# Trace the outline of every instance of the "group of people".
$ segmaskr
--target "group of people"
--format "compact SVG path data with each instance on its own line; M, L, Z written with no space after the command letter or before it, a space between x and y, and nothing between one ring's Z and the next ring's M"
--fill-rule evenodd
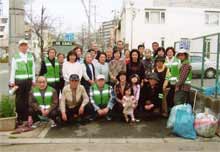
M115 118L122 118L127 122L137 122L148 113L152 113L161 115L167 117L171 108L175 105L185 103L189 101L189 93L192 76L191 67L188 59L189 55L188 50L180 49L176 52L172 46L165 49L156 42L152 43L152 50L146 49L144 45L138 45L137 49L128 50L124 48L124 42L119 40L114 48L109 47L106 51L99 51L96 43L92 43L91 47L87 52L83 52L82 48L77 47L67 53L65 58L65 54L59 53L53 48L48 49L47 56L42 62L39 75L36 79L35 64L32 54L28 50L28 42L22 39L19 43L19 50L14 56L11 63L10 88L17 87L16 94L16 111L18 115L18 122L27 121L31 123L43 118L44 116L53 120L53 127L57 124L60 119L63 122L72 122L77 118L93 120L103 116L108 120Z

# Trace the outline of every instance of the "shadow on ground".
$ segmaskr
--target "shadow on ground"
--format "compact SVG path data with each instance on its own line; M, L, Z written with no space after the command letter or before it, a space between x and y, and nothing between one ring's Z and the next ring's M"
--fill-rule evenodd
M46 138L157 138L174 137L171 133L169 129L166 128L166 119L157 117L159 118L154 118L143 120L141 122L134 124L129 124L122 121L113 121L99 120L89 123L85 125L74 124L50 129L50 130L46 136Z

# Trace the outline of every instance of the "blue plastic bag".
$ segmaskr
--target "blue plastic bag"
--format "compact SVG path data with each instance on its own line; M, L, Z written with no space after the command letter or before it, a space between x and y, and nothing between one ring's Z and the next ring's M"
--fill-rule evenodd
M170 114L170 115L167 122L167 128L173 128L176 118L176 111L179 109L183 109L187 111L187 112L191 114L192 112L192 108L190 104L180 104L182 105L177 105L172 108Z
M178 109L177 108L175 121L172 132L179 136L190 139L196 139L196 132L194 128L194 116L193 114L188 112L187 109Z

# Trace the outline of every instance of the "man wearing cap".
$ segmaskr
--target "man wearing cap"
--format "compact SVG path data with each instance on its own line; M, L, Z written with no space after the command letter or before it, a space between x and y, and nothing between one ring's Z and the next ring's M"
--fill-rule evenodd
M95 115L98 114L98 116L103 117L101 116L106 116L107 121L108 120L112 119L109 117L109 113L112 109L115 103L115 97L114 92L112 88L112 87L107 84L106 84L105 80L105 76L103 75L98 75L96 79L96 83L95 84L91 86L90 91L90 100L93 106L95 113Z
M60 103L60 107L62 119L65 122L69 122L73 121L74 118L78 118L80 116L85 116L86 113L89 113L89 107L88 102L89 104L89 98L84 87L81 84L80 86L79 80L80 80L78 75L76 74L72 74L69 79L69 84L64 87L62 94Z
M189 59L189 54L187 50L183 49L182 49L178 51L176 56L177 56L178 60L179 58L181 62L181 66L180 68L178 80L176 84L175 94L174 99L174 103L175 105L182 104L188 102L189 102L189 93L191 88L192 72L192 68L188 59Z
M52 127L55 126L56 118L58 115L58 97L55 89L47 85L47 80L45 77L41 76L39 76L36 81L36 87L33 87L29 95L29 113L28 122L31 124L34 120L34 122L38 120L43 116L44 117L50 118L53 120Z
M48 85L49 85L54 88L57 92L57 93L59 97L59 90L60 74L60 66L58 60L56 58L56 52L55 48L49 48L48 53L48 57L44 58L46 59L42 61L41 66L40 74L41 76L45 76L47 79Z
M10 74L9 87L13 87L17 86L18 88L16 91L16 100L15 98L16 104L16 111L18 115L18 122L21 123L22 121L26 121L28 116L28 95L32 85L33 84L35 83L35 65L33 55L29 52L28 51L28 42L25 40L20 40L19 43L19 51L15 53L16 54L12 57L11 66L11 70Z

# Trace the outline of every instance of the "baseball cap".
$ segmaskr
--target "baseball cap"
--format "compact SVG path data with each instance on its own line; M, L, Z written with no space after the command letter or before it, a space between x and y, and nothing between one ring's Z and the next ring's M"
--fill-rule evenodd
M104 79L105 81L105 76L100 74L100 75L97 76L96 80Z
M79 81L79 76L76 74L72 74L71 76L70 74L69 81L75 81L73 80L78 81Z

